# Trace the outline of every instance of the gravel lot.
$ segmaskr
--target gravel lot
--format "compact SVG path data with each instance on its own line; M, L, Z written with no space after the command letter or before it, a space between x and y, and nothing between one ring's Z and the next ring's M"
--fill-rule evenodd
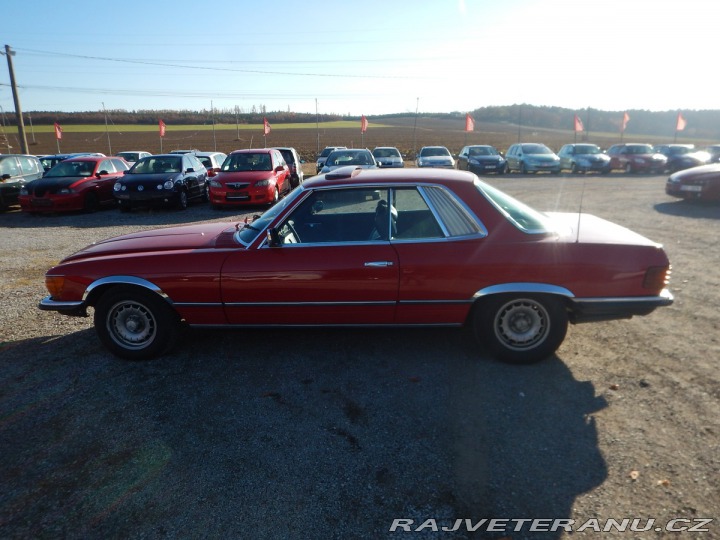
M162 210L30 217L17 211L2 213L0 344L0 536L9 538L500 538L503 534L441 530L459 519L570 519L578 525L595 518L600 528L610 519L656 520L648 532L605 533L622 538L695 537L697 532L673 533L662 529L670 519L714 519L701 538L720 538L720 374L719 248L720 206L681 203L663 195L664 176L520 176L489 178L490 182L540 209L589 212L620 223L664 244L672 262L675 304L643 318L572 326L557 356L535 366L509 367L484 356L468 335L458 330L387 330L189 331L173 354L145 364L120 361L101 348L88 319L69 318L35 308L44 294L43 273L56 261L95 240L145 228L192 221L242 219L243 215L211 210L208 205L193 205L185 212ZM508 538L599 538L594 526L576 532L531 532L528 525ZM411 519L420 532L389 532L394 519Z

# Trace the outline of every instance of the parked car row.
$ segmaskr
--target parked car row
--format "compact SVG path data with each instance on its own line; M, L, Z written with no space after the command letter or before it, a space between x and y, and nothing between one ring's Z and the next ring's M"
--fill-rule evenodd
M235 151L229 155L221 152L203 152L196 149L174 150L165 154L154 154L138 150L119 152L116 156L108 157L101 153L81 153L40 156L22 155L0 155L0 210L19 203L22 211L33 213L50 213L66 211L93 211L103 206L116 206L125 212L137 206L164 205L184 209L192 201L211 201L215 208L245 204L273 204L292 189L303 183L302 161L293 147Z

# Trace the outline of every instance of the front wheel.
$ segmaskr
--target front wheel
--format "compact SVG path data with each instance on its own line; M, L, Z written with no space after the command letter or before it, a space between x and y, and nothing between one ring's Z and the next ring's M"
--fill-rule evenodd
M528 364L540 361L554 353L564 340L567 331L568 317L565 307L560 299L546 295L493 295L483 300L476 306L473 321L476 338L489 349L492 354L504 362L516 364Z
M183 189L181 189L178 194L177 209L182 210L186 210L188 207L188 196L187 192Z
M126 286L117 286L103 295L96 304L94 315L94 326L100 340L116 356L130 360L145 360L161 355L173 345L179 336L179 319L176 313L164 299L154 292Z

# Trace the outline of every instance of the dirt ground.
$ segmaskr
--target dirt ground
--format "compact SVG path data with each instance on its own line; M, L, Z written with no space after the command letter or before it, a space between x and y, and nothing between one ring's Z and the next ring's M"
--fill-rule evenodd
M584 211L622 224L664 245L674 268L670 287L676 303L642 318L571 326L555 357L534 366L508 366L488 358L465 333L455 330L326 330L190 332L172 354L150 363L128 363L112 357L100 346L89 321L36 310L44 293L42 274L53 262L95 240L139 229L189 221L243 219L241 214L213 212L207 205L192 205L187 212L145 211L30 217L15 211L1 214L0 265L3 272L0 338L0 530L4 538L408 538L670 538L720 538L720 374L720 264L720 206L678 202L663 194L664 176L498 176L488 181L543 211ZM472 532L464 521L452 532L455 519L470 520L471 526L483 518L551 520L501 532ZM598 532L611 520L636 519L635 532ZM574 532L549 529L553 519L574 520ZM399 518L414 532L390 531ZM703 527L707 532L676 532L683 527Z

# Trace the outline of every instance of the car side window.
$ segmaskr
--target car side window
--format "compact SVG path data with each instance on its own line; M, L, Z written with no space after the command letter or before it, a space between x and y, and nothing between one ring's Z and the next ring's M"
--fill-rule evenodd
M376 217L384 205L387 209L388 189L365 188L347 189L317 190L307 197L278 229L280 240L282 244L329 244L378 241L388 238L389 220L376 224Z
M21 169L24 174L31 174L39 172L37 161L27 157L22 156L18 157Z
M433 213L425 200L416 188L393 189L393 206L396 214L392 218L395 222L391 223L392 237L399 240L433 238L443 238L444 234Z
M0 160L0 175L8 175L11 177L15 177L20 175L20 169L17 162L16 158L12 157L9 157L4 159Z

